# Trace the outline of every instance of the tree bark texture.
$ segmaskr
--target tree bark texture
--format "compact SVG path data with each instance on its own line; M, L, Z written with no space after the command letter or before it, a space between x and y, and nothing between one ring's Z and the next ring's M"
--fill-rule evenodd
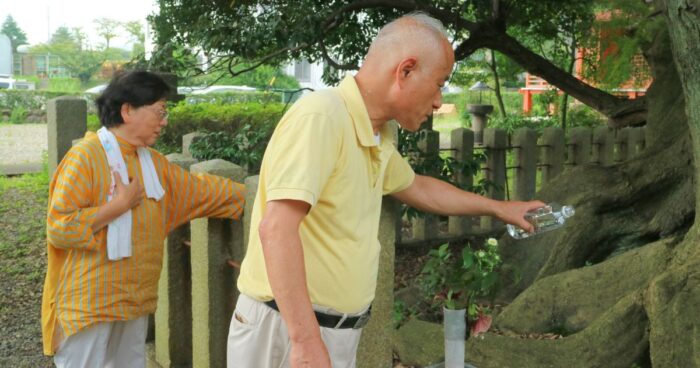
M504 262L519 270L521 281L502 290L497 299L506 305L493 322L499 333L487 333L484 339L470 339L467 343L467 359L480 368L505 367L700 367L700 226L694 221L700 190L696 178L700 165L700 0L665 0L658 3L665 11L667 26L661 29L645 54L650 63L655 81L648 91L647 145L643 153L628 161L610 166L581 166L568 169L538 192L537 199L575 205L577 212L562 229L516 242L506 236L499 241ZM531 334L562 333L563 338L552 340L522 338ZM406 340L398 330L398 353L412 355L399 343Z

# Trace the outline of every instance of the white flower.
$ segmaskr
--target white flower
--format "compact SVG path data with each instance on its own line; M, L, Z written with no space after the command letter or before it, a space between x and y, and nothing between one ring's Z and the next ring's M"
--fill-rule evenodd
M488 238L487 243L488 245L492 246L496 246L498 245L498 241L494 238Z

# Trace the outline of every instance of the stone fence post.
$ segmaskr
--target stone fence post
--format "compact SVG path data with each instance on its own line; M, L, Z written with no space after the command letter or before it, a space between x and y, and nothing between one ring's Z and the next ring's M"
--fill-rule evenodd
M369 324L364 328L358 349L357 360L357 367L377 368L392 367L393 334L394 274L395 247L396 235L395 228L399 212L399 206L397 201L390 197L384 197L381 212L378 236L381 248L375 298L372 305L372 314Z
M612 129L606 126L601 126L594 129L593 137L592 156L591 162L603 166L611 165L614 161L614 138Z
M413 224L412 228L413 234L413 238L417 240L424 240L433 238L437 236L438 224L438 219L436 215L425 213L424 212L422 217L417 217L413 218ZM423 130L419 133L420 137L418 143L418 147L423 157L430 159L439 155L439 132L432 130ZM435 177L439 168L432 167L430 172L425 173L428 175Z
M644 128L640 127L632 127L624 129L629 129L628 140L628 160L640 153L644 149L645 143L645 139Z
M616 162L621 162L626 161L629 157L628 139L629 137L629 128L624 128L617 131L615 136L616 156Z
M59 163L71 147L73 140L84 137L87 127L87 104L85 100L81 98L69 96L61 96L61 97L50 99L47 103L48 155L48 165L49 177L52 177Z
M482 168L485 173L485 178L496 185L489 189L486 196L493 199L500 200L505 199L506 169L505 161L507 144L507 135L505 131L501 129L489 128L484 129L484 140L483 144L486 149L487 161L484 167ZM493 230L502 226L501 222L489 216L485 216L481 218L481 228L485 230Z
M542 184L546 183L550 181L560 174L563 170L565 157L565 136L564 132L561 128L553 127L549 127L544 129L541 139L541 148Z
M191 221L191 258L192 280L192 356L194 368L226 367L226 349L229 323L236 301L236 271L227 263L237 251L233 250L243 246L243 226L241 222L225 219L201 218ZM247 175L245 170L239 166L223 160L217 159L192 165L191 172L215 174L242 183Z
M585 165L591 161L591 130L584 127L575 127L570 130L570 136L568 160L567 164L574 166Z
M520 128L515 131L512 144L514 149L515 166L514 185L514 199L519 200L528 200L533 199L536 191L537 163L537 133L533 129L525 128Z
M155 315L156 338L155 343L155 357L158 364L165 368L192 366L192 316L190 251L185 242L190 240L190 224L188 223L173 230L166 239L164 245L163 266L159 281L157 309ZM197 161L176 152L165 157L171 162L178 165L188 171Z
M451 155L457 165L462 165L467 162L473 160L473 155L475 134L472 130L464 128L458 128L451 131ZM472 228L473 218L462 216L450 216L448 222L448 230L450 235L455 236L460 236L469 232ZM473 186L473 174L461 171L455 171L453 181L463 188L467 188Z

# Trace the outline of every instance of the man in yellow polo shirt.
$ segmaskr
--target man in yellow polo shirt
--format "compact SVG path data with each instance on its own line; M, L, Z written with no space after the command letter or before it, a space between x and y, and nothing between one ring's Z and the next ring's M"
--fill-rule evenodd
M491 215L526 229L532 226L522 218L527 211L542 206L542 202L499 202L466 192L439 180L415 174L395 149L387 122L395 118L404 129L415 131L441 103L441 89L451 72L454 62L453 51L440 22L424 14L417 13L402 17L385 26L373 42L360 70L355 77L349 75L335 88L310 94L295 104L282 118L270 141L262 163L259 186L253 209L249 244L238 281L241 293L231 323L228 342L228 367L353 367L362 327L366 323L375 291L380 246L377 238L382 195L390 194L415 208L446 215Z

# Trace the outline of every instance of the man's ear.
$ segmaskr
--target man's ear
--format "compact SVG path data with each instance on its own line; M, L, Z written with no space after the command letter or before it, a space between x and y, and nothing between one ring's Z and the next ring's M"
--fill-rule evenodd
M131 105L127 103L123 103L121 106L120 112L122 119L123 122L126 123L131 120L131 116L133 112L134 109Z
M399 64L396 70L396 79L401 87L413 74L417 68L417 59L413 57L409 57L402 60Z

